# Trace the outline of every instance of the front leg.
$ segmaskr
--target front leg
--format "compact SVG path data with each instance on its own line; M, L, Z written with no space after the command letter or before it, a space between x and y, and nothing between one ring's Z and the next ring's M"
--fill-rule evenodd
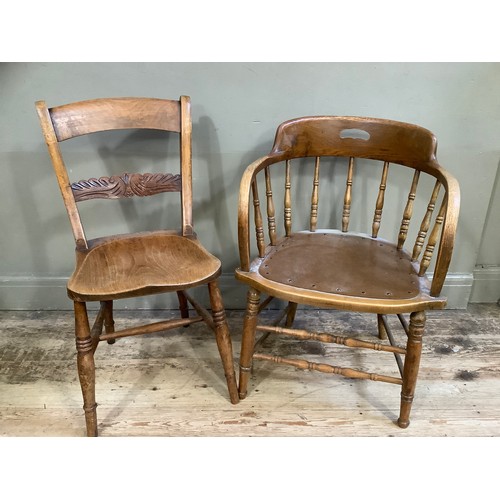
M409 417L412 405L416 385L420 362L422 347L422 339L424 331L426 316L424 311L420 311L411 313L410 318L409 331L407 345L407 350L405 358L403 373L403 381L401 397L400 415L398 421L399 428L407 428L410 422Z
M97 437L97 421L95 393L95 371L93 341L91 335L86 306L84 302L74 302L75 320L75 328L77 355L77 364L80 383L84 402L84 407L87 431L87 436L92 437Z

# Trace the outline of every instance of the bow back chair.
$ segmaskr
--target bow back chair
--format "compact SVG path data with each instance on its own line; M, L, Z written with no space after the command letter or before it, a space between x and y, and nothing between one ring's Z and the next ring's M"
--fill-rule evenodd
M418 126L384 119L329 116L295 118L279 125L271 152L248 166L241 178L238 219L240 266L235 273L238 280L249 286L240 357L239 388L241 400L246 397L253 360L264 360L302 369L402 385L398 426L407 428L417 380L427 310L445 308L446 298L440 295L452 254L459 208L459 187L454 177L440 166L436 158L437 141L431 132ZM263 352L270 345L263 340L271 334L286 338L339 344L336 349L355 348L376 350L379 357L393 352L397 361L396 377L356 369ZM328 308L376 315L376 339L360 340L359 335L345 336L293 327L298 304L315 308ZM280 299L282 312L272 324L264 324L258 316L274 298ZM398 340L386 315L397 315L403 327L405 343ZM432 278L427 275L433 255L435 259ZM387 216L394 219L393 223L383 225ZM393 217L397 208L401 215ZM256 332L262 335L256 342Z
M76 265L67 285L67 292L74 305L78 372L83 396L87 436L97 436L94 353L100 341L114 342L116 338L163 331L203 321L214 331L225 374L231 403L239 402L232 353L231 341L217 279L221 272L221 262L202 246L193 230L192 211L192 161L191 140L192 126L189 96L181 96L179 100L144 98L107 98L84 101L48 108L44 101L37 101L36 107L47 146L71 225L76 245ZM80 136L97 132L123 130L136 131L140 129L157 130L179 135L180 173L130 173L70 182L59 143ZM87 239L77 205L86 200L143 197L168 192L180 193L181 207L181 229L137 232ZM176 291L181 317L115 331L113 316L113 304L115 300ZM211 314L187 293L187 289L208 284ZM90 329L86 302L100 301L100 308ZM190 315L189 304L195 309L195 315Z

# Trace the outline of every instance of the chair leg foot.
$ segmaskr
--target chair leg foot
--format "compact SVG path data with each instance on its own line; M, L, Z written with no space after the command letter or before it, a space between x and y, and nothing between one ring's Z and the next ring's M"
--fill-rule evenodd
M410 422L409 420L405 422L401 421L401 419L398 419L397 423L400 428L405 429L409 426Z
M86 424L87 433L87 437L98 437L97 424L97 414L96 410L97 404L95 404L89 408L84 407Z
M98 436L97 427L97 419L95 395L95 369L93 348L86 307L85 303L78 302L74 302L75 318L75 328L76 340L78 373L83 397L87 432L87 436L94 437Z
M250 375L255 342L255 335L257 323L258 312L260 301L260 293L257 289L250 288L247 294L247 307L244 320L240 358L239 381L239 395L240 399L244 399L247 394L248 383Z
M401 394L400 415L397 421L397 425L401 428L406 429L410 424L410 420L409 418L413 401L413 395L407 395L402 392Z
M252 368L252 366L246 367L242 366L240 357L239 374L239 399L242 400L247 397L247 392L248 382ZM251 365L251 359L249 364Z
M223 366L231 403L235 404L239 402L238 392L235 373L232 349L232 345L221 295L219 288L215 280L208 284L212 313L214 323L216 340Z
M415 391L420 362L422 347L422 339L424 331L426 318L424 310L410 314L410 318L409 331L403 373L403 382L401 396L400 415L398 421L399 428L407 428L411 422L409 418Z

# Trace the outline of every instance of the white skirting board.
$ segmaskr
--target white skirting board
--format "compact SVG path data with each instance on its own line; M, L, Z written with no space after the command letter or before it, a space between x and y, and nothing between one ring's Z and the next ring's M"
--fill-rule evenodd
M500 266L477 266L473 275L473 284L471 292L470 302L475 303L480 303L497 302L500 298Z
M0 277L0 310L72 310L72 303L66 294L66 287L67 277ZM487 273L482 270L473 274L448 274L443 290L443 295L448 297L448 309L465 309L469 301L476 302L496 302L500 296L500 267L496 267L495 272L491 271ZM175 293L170 293L117 301L115 303L116 309L178 309L177 297ZM226 273L218 279L226 309L235 310L245 309L247 287L236 280L232 274ZM209 306L207 287L203 286L192 291L192 295L203 304ZM99 304L95 303L95 309Z

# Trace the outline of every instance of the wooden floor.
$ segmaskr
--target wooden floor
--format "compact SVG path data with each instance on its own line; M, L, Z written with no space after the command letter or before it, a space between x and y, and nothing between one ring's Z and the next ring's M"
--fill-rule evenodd
M464 310L429 312L419 379L409 429L397 428L400 387L392 384L348 379L314 372L305 372L256 360L248 397L237 405L230 405L213 335L202 323L170 333L120 339L113 345L101 343L96 353L99 432L101 436L479 436L500 436L500 308L495 304L475 304ZM0 436L84 436L85 430L80 388L77 378L72 316L71 312L34 312L4 311L0 314ZM269 337L264 344L290 355L302 355L315 362L324 362L328 358L333 364L398 375L393 354L321 345ZM333 311L304 310L298 313L296 325L317 331L332 331L343 335L352 327L361 338L376 334L376 316ZM116 313L117 327L160 317L160 312L126 311ZM229 310L228 317L232 334L236 366L239 353L243 312ZM267 311L270 320L276 312Z

